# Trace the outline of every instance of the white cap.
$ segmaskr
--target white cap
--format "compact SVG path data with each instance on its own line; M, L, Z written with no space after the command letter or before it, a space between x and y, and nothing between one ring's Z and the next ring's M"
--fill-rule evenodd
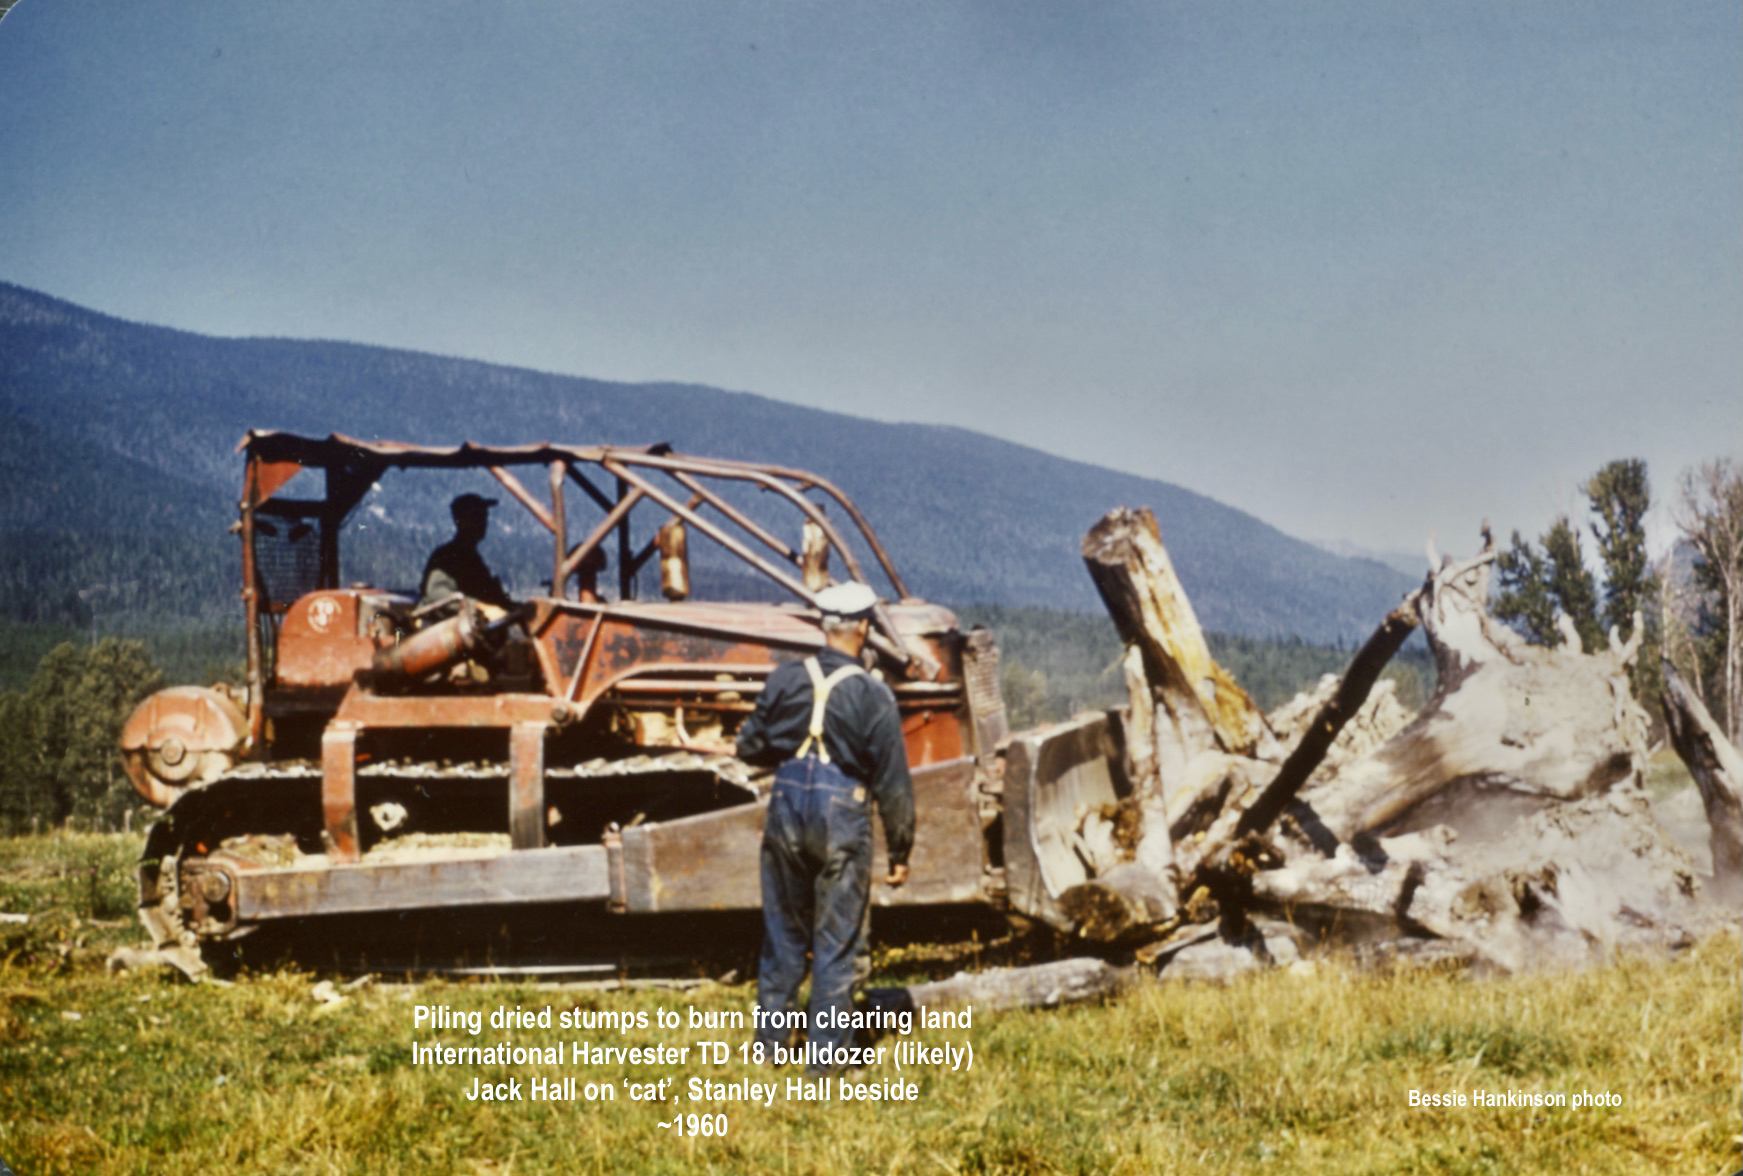
M815 599L817 607L826 615L854 619L870 614L878 602L877 596L871 588L862 583L851 581L832 585L817 593Z

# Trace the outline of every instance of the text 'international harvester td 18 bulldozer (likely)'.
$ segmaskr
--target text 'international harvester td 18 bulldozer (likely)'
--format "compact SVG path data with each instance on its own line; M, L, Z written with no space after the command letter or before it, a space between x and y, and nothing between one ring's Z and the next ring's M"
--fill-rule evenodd
M847 578L870 583L858 552L868 552L888 586L866 655L896 695L914 781L918 827L909 886L874 888L877 905L976 907L1052 916L1050 896L1082 875L1062 841L1081 805L1115 798L1102 718L1020 747L1008 773L996 651L986 631L961 632L951 611L912 597L866 520L841 491L819 476L777 466L679 456L668 449L555 445L434 447L255 431L244 438L245 474L239 526L247 633L245 689L176 687L147 698L124 727L121 749L133 783L164 815L151 828L139 869L140 913L157 946L197 969L199 952L269 926L413 912L582 906L628 918L677 912L749 912L760 908L758 854L768 781L723 751L773 667L822 646L815 594L830 583L832 556ZM486 471L552 536L550 591L502 615L462 598L420 604L415 592L340 582L340 531L381 477L397 471ZM713 542L790 601L693 601L688 547L695 536ZM321 497L288 498L293 477L318 472ZM635 600L637 584L655 565L664 600ZM771 501L790 515L785 528L769 522ZM610 553L616 585L600 585Z

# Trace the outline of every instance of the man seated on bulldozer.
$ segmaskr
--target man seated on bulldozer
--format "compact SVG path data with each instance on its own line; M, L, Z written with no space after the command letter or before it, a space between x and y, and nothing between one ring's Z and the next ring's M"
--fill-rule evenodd
M485 615L494 621L516 605L477 550L488 531L490 509L497 502L472 493L465 493L453 498L450 508L456 530L455 536L432 552L423 573L420 592L419 612L459 595L489 606Z

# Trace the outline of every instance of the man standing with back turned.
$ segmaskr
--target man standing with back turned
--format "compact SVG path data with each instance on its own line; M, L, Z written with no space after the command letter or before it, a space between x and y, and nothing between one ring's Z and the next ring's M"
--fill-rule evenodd
M884 829L889 866L888 885L899 888L906 880L914 830L913 794L897 706L891 689L865 672L858 659L865 644L877 598L868 586L855 582L831 586L817 595L826 645L817 654L774 670L737 738L738 756L750 763L779 763L760 848L764 938L759 970L758 1005L764 1014L790 1011L805 972L807 948L812 954L812 987L807 1019L809 1040L823 1058L851 1042L852 1030L841 1023L851 1014L855 964L862 945L870 894L872 846L869 798L876 798ZM756 1033L768 1059L787 1032L769 1027L765 1015ZM840 1066L812 1064L812 1072L827 1072Z

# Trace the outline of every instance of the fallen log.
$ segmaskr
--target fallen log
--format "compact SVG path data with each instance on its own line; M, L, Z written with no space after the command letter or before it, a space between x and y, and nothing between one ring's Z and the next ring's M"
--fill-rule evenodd
M1102 942L1114 942L1141 928L1159 927L1175 917L1178 909L1176 884L1172 878L1135 863L1117 865L1089 881L1070 888L1059 897L1059 905L1080 937Z
M1232 933L1217 932L1188 938L1173 948L1159 953L1155 962L1163 981L1225 982L1252 971L1298 963L1302 959L1300 930L1286 923L1265 919L1252 919Z
M1728 890L1743 874L1743 759L1726 738L1704 706L1668 660L1663 661L1664 687L1661 704L1674 748L1694 779L1709 822L1714 878L1726 882Z
M1346 723L1360 711L1381 672L1420 622L1417 614L1420 592L1411 595L1388 615L1356 655L1332 699L1318 712L1307 732L1257 799L1242 813L1233 831L1236 839L1267 830L1313 775Z
M1016 1008L1046 1008L1101 999L1121 993L1137 979L1137 968L1111 965L1099 959L1077 958L1030 966L995 969L978 973L961 972L949 979L906 987L906 998L915 1006L958 1008L972 1006L977 1010L993 1011Z

